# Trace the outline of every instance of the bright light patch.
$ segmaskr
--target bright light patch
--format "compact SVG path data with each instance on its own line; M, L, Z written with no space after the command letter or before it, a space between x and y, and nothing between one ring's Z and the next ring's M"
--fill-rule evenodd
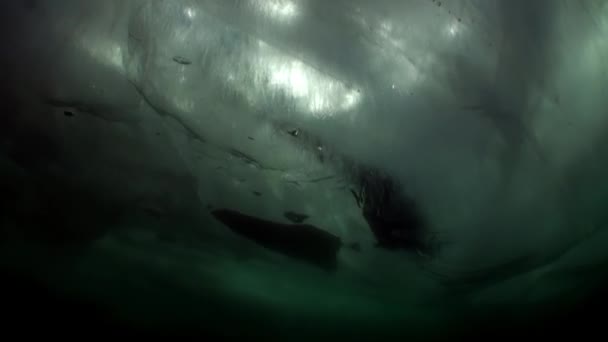
M293 1L289 0L252 0L257 7L268 15L275 19L283 21L287 21L295 17L298 13L298 7Z
M346 88L342 83L330 78L298 60L282 61L279 60L275 61L266 61L270 63L265 66L269 72L269 82L272 87L279 89L291 96L299 102L305 110L312 113L317 116L325 116L332 115L338 112L347 111L358 105L361 100L361 96L357 91Z
M454 23L450 23L447 27L447 34L451 37L453 37L457 35L460 31L460 30L459 26L457 22L452 22Z
M362 96L356 87L346 85L342 82L301 61L283 53L264 42L259 40L257 44L258 49L253 78L255 86L243 88L250 102L254 105L270 95L271 99L277 96L291 98L296 110L318 117L326 117L348 112L360 104Z
M98 62L104 65L118 70L123 71L123 50L121 46L115 42L106 40L90 40L85 37L81 39L82 47Z
M313 113L317 113L325 111L329 109L330 104L327 98L327 97L322 94L318 93L314 93L308 100L309 108L307 109Z
M184 11L187 17L191 19L192 19L196 16L196 12L193 8L187 7Z
M275 71L271 73L271 85L278 86L289 89L291 94L296 97L303 97L308 95L309 91L309 81L305 71L301 62L295 61L290 63L282 65Z
M275 2L270 4L270 9L272 13L278 16L285 17L292 17L295 15L296 11L296 5L291 2Z
M341 107L342 110L347 110L351 109L355 106L360 102L360 95L359 93L355 91L351 91L344 96L344 100Z

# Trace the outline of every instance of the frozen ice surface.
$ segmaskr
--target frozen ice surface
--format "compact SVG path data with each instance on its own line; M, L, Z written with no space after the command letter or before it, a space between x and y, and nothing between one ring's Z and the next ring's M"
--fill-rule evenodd
M103 0L31 0L1 2L0 11L9 17L0 23L3 40L0 133L3 205L3 264L29 269L42 278L57 269L53 281L132 316L155 321L173 309L146 310L129 304L128 298L145 286L137 300L178 290L177 303L161 303L178 311L179 305L206 295L224 299L228 306L243 302L271 315L284 309L321 320L326 329L357 323L363 328L386 330L397 322L423 335L422 322L441 325L466 308L534 305L576 294L604 276L607 189L602 179L607 167L607 116L608 4L602 1L536 0L369 1L359 0ZM375 240L351 192L361 165L381 169L399 182L420 207L442 249L433 258L374 248ZM361 251L343 249L337 273L329 275L240 239L208 215L212 208L231 208L283 223L285 211L304 213L310 223L361 247ZM25 247L32 239L82 254L68 267L47 256L47 248ZM122 293L118 288L96 289L99 282L116 284L126 276L128 285ZM191 322L211 314L202 307L183 321ZM40 256L34 261L15 262L26 253Z

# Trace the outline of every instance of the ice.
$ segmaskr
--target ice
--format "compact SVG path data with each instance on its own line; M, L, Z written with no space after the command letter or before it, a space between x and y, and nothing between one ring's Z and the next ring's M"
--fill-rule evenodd
M0 129L2 191L16 203L5 200L3 241L28 240L30 235L53 236L53 225L63 234L90 229L76 244L89 251L65 278L83 282L80 293L97 293L87 277L111 282L145 264L146 277L168 280L167 288L184 288L195 297L218 293L232 304L238 298L274 313L283 309L338 320L341 310L352 310L351 322L377 319L384 307L392 315L381 326L420 310L442 322L436 302L453 293L449 284L468 283L456 306L532 304L543 287L556 289L549 297L567 296L576 286L557 286L560 276L581 275L580 283L596 278L597 267L578 267L586 262L600 266L607 256L597 245L607 222L603 205L607 189L600 183L606 169L607 99L608 5L601 1L536 0L369 1L359 0L103 0L3 1L0 11L11 15L0 23L3 46L0 63L3 72ZM442 248L434 260L374 248L375 241L351 193L362 167L377 168L390 175L417 202ZM211 208L230 208L284 223L287 210L305 214L308 222L350 242L360 241L362 252L341 252L337 275L329 276L240 240L208 215ZM563 256L577 256L562 272ZM592 257L580 252L589 244L596 252ZM116 274L113 264L129 259ZM110 305L120 308L123 299L117 296Z

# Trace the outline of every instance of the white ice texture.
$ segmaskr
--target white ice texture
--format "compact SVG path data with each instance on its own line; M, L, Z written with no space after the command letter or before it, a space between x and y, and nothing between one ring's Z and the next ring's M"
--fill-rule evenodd
M35 0L2 2L0 9L13 18L2 22L2 90L11 99L2 114L3 150L41 150L44 157L21 158L21 164L37 173L58 175L135 211L143 208L163 217L186 217L201 223L184 233L224 242L207 247L195 269L218 278L242 293L263 296L235 285L279 276L261 262L249 264L245 271L226 254L224 245L242 246L207 215L207 206L234 208L270 219L283 220L283 210L298 210L311 216L310 222L349 241L360 241L364 252L340 254L342 271L404 294L404 302L434 288L429 283L473 279L487 269L494 278L486 292L480 292L471 300L488 301L527 297L533 286L546 287L556 274L608 258L604 242L606 185L608 108L608 3L603 1L535 0L370 1L364 0ZM374 240L349 191L349 173L340 162L342 157L381 169L398 179L420 205L444 247L439 256L418 269L408 255L374 250ZM290 129L308 133L323 143L308 145L294 141ZM104 239L97 248L103 250L122 247L119 236ZM262 295L269 301L281 301L299 288ZM505 295L495 295L501 282L511 282ZM33 139L26 135L44 136L44 141L22 146ZM323 148L328 158L323 162L316 157ZM132 238L148 241L135 232Z

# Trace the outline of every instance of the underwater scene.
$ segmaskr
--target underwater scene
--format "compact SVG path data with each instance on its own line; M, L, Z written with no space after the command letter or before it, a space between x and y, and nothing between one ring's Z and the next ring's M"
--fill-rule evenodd
M608 120L608 0L7 0L0 2L2 51L0 58L0 263L2 331L51 336L59 334L215 338L294 341L326 340L407 341L510 340L595 333L606 336L601 313L608 304Z

